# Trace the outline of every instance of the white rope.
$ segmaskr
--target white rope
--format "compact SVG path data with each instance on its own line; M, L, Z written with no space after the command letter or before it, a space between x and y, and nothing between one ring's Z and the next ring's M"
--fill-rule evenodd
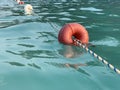
M86 51L92 55L104 64L106 65L111 69L117 73L120 74L120 70L116 68L111 64L110 64L105 60L101 57L99 56L87 47L83 44L79 41L81 40L75 39L74 38L74 42L79 46L86 50Z

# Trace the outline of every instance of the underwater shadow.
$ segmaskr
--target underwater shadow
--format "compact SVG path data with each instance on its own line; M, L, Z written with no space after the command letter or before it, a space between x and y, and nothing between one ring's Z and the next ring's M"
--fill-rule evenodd
M58 57L53 51L45 50L32 50L20 51L17 53L12 51L6 50L7 53L12 53L10 54L18 55L22 56L22 57L27 59L38 58L58 58Z

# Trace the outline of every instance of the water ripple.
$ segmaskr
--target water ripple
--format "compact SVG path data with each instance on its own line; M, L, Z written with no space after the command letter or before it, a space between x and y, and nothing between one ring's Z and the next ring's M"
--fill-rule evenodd
M22 57L27 59L38 58L58 58L54 52L53 51L45 50L33 50L19 51L18 53L11 51L7 50L5 51L14 55L18 55L22 56Z
M80 8L80 10L87 11L92 11L99 12L104 10L92 7L84 7Z
M108 37L101 40L95 41L90 42L96 45L101 45L110 46L117 47L119 45L119 41L113 37Z

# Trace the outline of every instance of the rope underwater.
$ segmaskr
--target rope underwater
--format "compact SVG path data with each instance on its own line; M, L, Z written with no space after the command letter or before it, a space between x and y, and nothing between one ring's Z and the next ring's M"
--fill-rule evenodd
M58 32L59 29L57 27L54 23L53 24L49 18L44 19L48 22L51 27L53 27L54 31L57 32ZM48 6L45 1L41 0L40 0L41 4L42 6L42 4L48 7Z
M101 57L99 56L91 50L81 43L80 40L76 39L74 39L74 41L78 46L83 48L84 49L89 53L92 55L104 64L107 65L110 69L119 74L120 74L120 70L116 68L111 64L110 64L105 60Z

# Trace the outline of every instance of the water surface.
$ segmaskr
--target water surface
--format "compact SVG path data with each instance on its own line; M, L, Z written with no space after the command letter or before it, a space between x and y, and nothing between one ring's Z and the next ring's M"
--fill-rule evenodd
M119 75L112 71L106 66L104 65L91 55L81 48L72 46L67 46L59 43L57 39L58 32L64 24L72 22L76 22L82 24L87 30L89 32L90 42L96 45L96 47L88 47L92 50L112 64L116 67L120 69L120 63L119 59L120 59L119 53L120 47L120 36L119 38L120 30L120 1L118 0L57 0L51 0L47 1L37 0L36 1L30 0L26 0L25 3L29 3L33 5L34 11L36 15L30 16L25 16L24 14L23 5L18 5L15 3L8 2L7 0L1 0L4 2L0 2L0 52L0 90L43 90L103 90L119 90L120 86L119 87L120 80Z

